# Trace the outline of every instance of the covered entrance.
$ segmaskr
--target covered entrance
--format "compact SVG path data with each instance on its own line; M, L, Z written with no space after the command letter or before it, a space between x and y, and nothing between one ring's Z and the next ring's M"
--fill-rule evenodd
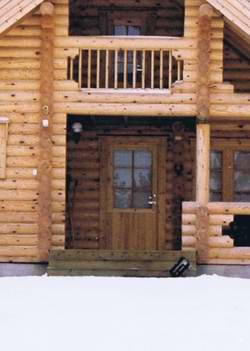
M193 198L193 173L194 145L192 141L195 135L195 121L191 118L185 119L153 117L120 117L68 116L67 135L67 198L66 249L53 251L50 256L48 271L50 275L93 275L116 276L147 276L164 277L169 275L169 271L181 257L187 258L191 264L188 274L195 274L195 250L182 251L181 240L181 210L182 201Z
M117 250L181 250L181 207L182 201L189 201L193 199L194 188L193 184L194 154L195 123L193 119L164 119L160 117L110 117L68 116L67 151L67 248L82 249Z

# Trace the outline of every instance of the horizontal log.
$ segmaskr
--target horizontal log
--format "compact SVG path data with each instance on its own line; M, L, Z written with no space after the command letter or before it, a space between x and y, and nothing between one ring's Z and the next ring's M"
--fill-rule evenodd
M55 103L54 108L55 112L58 113L64 112L65 113L106 116L107 115L126 115L140 116L144 117L147 116L151 117L158 116L162 116L166 117L169 116L174 117L179 116L188 117L196 115L196 104L172 104L168 105L160 104L107 104L85 103Z
M191 247L195 248L196 244L196 238L193 236L183 236L182 239L182 246L185 247Z
M208 253L209 255L209 259L218 259L216 258L223 259L250 259L250 248L248 247L236 247L232 248L216 248L210 249Z
M166 90L151 90L147 91L143 89L134 90L130 89L123 90L123 89L118 90L112 89L89 89L84 89L80 92L55 92L54 98L56 102L63 102L68 101L72 102L93 103L142 103L151 104L149 103L157 104L191 104L195 103L196 99L196 95L191 93L187 94L171 94Z
M36 179L28 179L30 180L24 179L5 179L0 181L0 189L18 190L37 190L38 188L38 180Z
M35 202L36 201L37 201L38 196L37 191L33 190L1 190L0 195L0 200L12 200L23 201L27 200L30 201L30 200Z
M212 248L233 248L234 243L232 239L230 237L226 236L222 236L218 237L209 237L208 244L209 247ZM185 236L183 237L182 238L182 245L186 247L191 247L195 248L196 242L196 238L193 236Z
M226 119L231 119L235 120L235 118L243 120L249 120L250 110L250 103L249 105L245 104L226 104L228 105L211 104L210 107L210 114L211 118Z
M37 246L38 243L38 239L37 235L11 235L7 234L5 235L0 235L0 248L3 246Z
M102 36L98 37L84 36L75 36L73 37L56 37L55 42L55 46L58 48L74 48L99 49L104 49L113 50L117 49L138 50L158 50L162 49L166 50L182 48L185 49L193 49L197 46L195 40L177 37L149 37L151 36L143 37L144 36L138 37L126 37Z
M182 214L182 224L185 225L195 225L196 221L196 215L192 214Z
M182 226L182 235L185 236L196 236L196 225L194 224L190 225L184 224ZM209 229L209 235L212 236L221 236L222 234L222 226L218 225L210 225L208 231Z
M0 249L0 257L5 256L10 258L14 257L18 257L20 261L21 256L22 257L31 256L38 257L39 253L39 251L37 247L35 246L16 246L13 245L9 246L1 246Z
M37 204L32 201L18 201L12 200L14 201L1 200L0 203L0 211L5 212L5 211L8 212L32 212L37 210Z
M0 233L1 235L8 234L21 234L19 235L26 234L37 234L38 232L38 226L37 224L23 223L1 223L0 228Z
M221 214L240 215L250 215L250 203L239 203L231 202L233 203L227 202L213 202L215 203L210 203L208 204L209 212L215 214Z
M209 217L209 224L212 225L225 225L225 226L229 225L230 222L233 222L234 218L234 216L232 215L216 215L210 214Z

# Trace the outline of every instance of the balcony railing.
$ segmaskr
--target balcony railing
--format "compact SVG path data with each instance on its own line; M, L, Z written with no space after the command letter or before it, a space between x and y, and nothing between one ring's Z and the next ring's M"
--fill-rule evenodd
M80 89L167 89L171 90L173 82L183 80L183 62L181 57L175 54L180 49L182 49L182 38L168 37L116 37L101 36L99 37L71 37L65 38L59 43L59 47L69 50L68 75L69 79L77 81Z

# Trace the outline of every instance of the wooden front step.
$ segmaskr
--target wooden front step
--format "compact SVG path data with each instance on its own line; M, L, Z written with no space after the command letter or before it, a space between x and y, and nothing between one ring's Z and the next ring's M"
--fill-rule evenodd
M101 250L80 250L68 249L66 250L53 250L50 255L48 270L48 274L51 276L90 276L119 276L142 277L165 277L169 276L169 269L177 262L180 257L185 257L190 261L191 265L186 275L194 276L196 271L195 256L195 251L123 251Z

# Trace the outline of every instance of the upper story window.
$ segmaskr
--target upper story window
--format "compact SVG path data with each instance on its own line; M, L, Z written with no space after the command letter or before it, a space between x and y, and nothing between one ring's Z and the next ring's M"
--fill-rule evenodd
M233 145L227 145L226 140L225 143L217 144L211 152L210 163L210 201L225 201L246 202L250 202L250 144L241 146Z
M125 24L119 23L121 24L115 24L114 27L113 34L116 36L140 36L142 32L142 30L141 26L134 24ZM127 61L126 70L127 68L127 75L128 83L132 83L133 67L133 52L128 50L126 59ZM124 52L119 51L118 56L118 80L119 82L123 82L124 76L124 60L125 62ZM140 79L141 63L141 55L137 54L136 60L137 60L136 64L137 76L138 80Z
M121 1L105 0L85 1L81 0L69 0L69 31L70 35L90 36L107 35L114 35L113 30L114 22L121 21L126 22L132 22L131 30L135 21L140 21L143 27L143 33L140 35L157 36L178 36L180 37L184 35L184 15L185 7L184 0L175 1L171 0L158 1L140 0ZM124 35L134 35L128 33Z
M137 36L141 35L141 27L137 25L123 24L125 25L119 24L114 26L114 35L117 36Z

